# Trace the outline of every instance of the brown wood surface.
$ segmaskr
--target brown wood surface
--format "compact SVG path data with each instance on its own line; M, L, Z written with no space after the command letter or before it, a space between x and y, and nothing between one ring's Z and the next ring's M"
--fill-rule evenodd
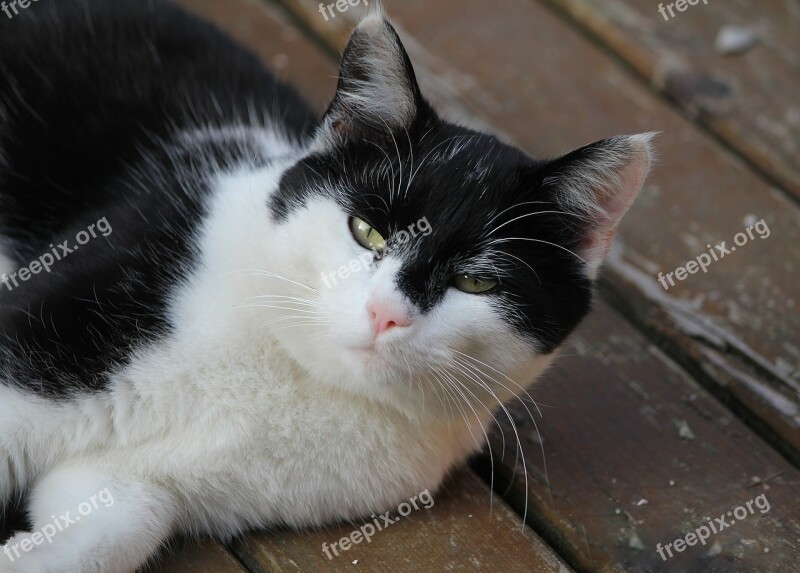
M398 573L477 571L513 573L567 573L571 570L498 498L471 471L462 470L450 479L433 498L433 505L428 509L422 508L375 533L368 542L362 539L337 556L329 548L330 560L323 551L322 543L329 547L366 523L343 524L314 532L269 532L253 534L236 544L234 549L244 563L256 565L271 573L285 573L301 571L360 571ZM389 517L395 519L399 517L396 510Z
M581 327L562 358L531 395L541 404L543 417L537 420L542 440L521 405L512 408L528 464L529 520L573 564L586 571L654 572L795 573L800 570L800 472L755 435L627 323L602 303ZM655 550L658 543L665 545L704 524L706 517L718 517L763 493L767 496L771 509L755 514L712 537L704 547L693 547L664 562ZM508 478L514 479L509 500L522 511L525 488L523 469L495 463L495 473L501 490ZM497 432L492 437L495 460L499 457L503 442ZM498 416L509 445L513 431L503 416ZM505 460L514 459L514 447L507 447ZM543 441L549 486L544 476Z
M675 101L780 185L800 199L800 32L800 6L795 2L780 0L760 0L756 2L712 1L689 7L666 22L658 10L659 2L648 0L546 0L562 10L631 65L658 89ZM713 49L718 32L725 25L745 26L757 33L761 40L758 46L741 55L722 55ZM704 89L705 82L692 79L711 79L719 84L719 89Z
M399 28L428 96L446 109L464 112L538 156L550 156L615 133L661 130L657 144L660 160L640 200L623 223L616 250L606 266L605 280L627 311L675 353L682 363L765 433L773 435L786 454L800 463L800 248L800 207L774 189L629 73L543 5L531 0L496 0L489 15L482 0L461 0L456 10L448 0L384 1ZM768 239L755 239L711 266L706 274L696 274L666 291L657 283L658 272L669 272L707 251L706 244L732 246L734 236L762 217L771 231ZM321 27L327 40L340 50L346 37L340 21L359 17L358 8L353 8ZM285 4L303 19L322 19L313 0L285 0Z
M246 571L226 548L219 544L209 541L197 542L180 540L173 543L168 549L164 551L161 557L151 565L143 569L141 573L246 573Z

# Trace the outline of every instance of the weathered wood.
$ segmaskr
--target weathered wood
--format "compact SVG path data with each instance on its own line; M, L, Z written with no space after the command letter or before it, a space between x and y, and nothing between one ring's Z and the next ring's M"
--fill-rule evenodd
M246 573L246 571L231 554L221 545L208 541L201 542L175 541L154 564L142 569L141 573Z
M529 522L576 567L590 571L623 571L628 573L721 572L793 573L800 570L800 473L606 306L601 304L579 331L555 368L532 393L544 412L536 430L521 405L511 408L528 465L528 488L521 465L495 464L495 477L500 491L511 480L510 502L522 512L527 490ZM665 545L764 493L770 510L758 510L710 538L705 545L697 545L664 560L657 553L657 544ZM505 460L514 460L513 431L508 421L499 416L505 436ZM500 433L490 436L495 460L500 457L503 445ZM544 479L543 445L549 482ZM490 474L485 458L482 473Z
M800 361L800 249L800 210L668 105L549 10L532 0L499 0L492 5L493 18L487 18L487 5L480 0L463 0L455 10L447 0L384 1L400 30L426 92L438 105L462 118L465 112L538 156L548 156L615 133L659 130L658 153L661 159L644 193L622 225L617 251L606 266L606 282L634 319L657 335L685 365L728 403L745 413L763 433L771 433L786 455L800 463ZM670 273L723 241L730 247L736 234L763 217L771 235L763 241L758 236L721 261L665 291L658 281L658 272ZM341 20L358 18L358 8L352 8L321 28L330 43L341 50L343 39ZM322 19L313 0L283 0L302 19Z
M659 3L648 0L546 0L562 10L626 61L656 87L676 102L780 185L800 199L800 44L800 9L795 3L778 0L762 0L758 2L711 2L690 6L682 13L672 8L673 18L666 8L672 1L663 2L667 19L658 12ZM760 44L742 55L726 56L715 51L715 39L724 25L746 26L760 37ZM706 80L713 80L718 89L714 89Z
M253 534L235 544L233 548L244 563L253 564L272 573L284 573L300 571L320 571L341 572L354 570L376 572L500 571L511 573L547 572L566 573L571 571L528 527L471 472L464 470L446 482L441 491L434 495L429 509L418 503L419 508L403 518L394 510L389 517L400 521L386 526L381 518L378 522L384 529L373 534L369 540L357 537L358 542L344 551L337 545L338 557L330 547L372 520L334 526L321 531L297 533L285 531ZM323 542L328 549L330 559L323 550Z

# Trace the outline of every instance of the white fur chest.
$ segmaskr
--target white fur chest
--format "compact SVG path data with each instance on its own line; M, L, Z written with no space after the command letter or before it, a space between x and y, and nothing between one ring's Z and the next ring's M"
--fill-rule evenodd
M282 523L303 527L385 510L426 489L434 489L451 466L478 445L464 424L415 421L391 408L315 384L274 346L241 340L243 345L207 351L203 357L176 342L151 353L140 365L129 369L114 388L115 425L120 441L135 439L122 449L115 444L108 453L112 467L128 466L133 474L160 475L164 487L185 500L185 527L200 532L223 532L254 525ZM483 436L476 421L471 434ZM135 394L137 403L125 404Z

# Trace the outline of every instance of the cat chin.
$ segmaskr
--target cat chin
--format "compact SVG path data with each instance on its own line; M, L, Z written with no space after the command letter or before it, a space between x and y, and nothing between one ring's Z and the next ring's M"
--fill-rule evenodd
M490 349L469 361L470 368L453 368L448 375L437 370L432 362L419 360L420 351L415 359L404 356L387 357L377 350L350 349L340 348L337 354L337 364L335 368L319 354L319 360L309 361L307 355L288 352L295 362L308 372L310 380L316 380L332 391L388 406L410 418L424 421L437 420L447 423L462 423L462 408L469 412L465 402L480 412L493 411L502 403L525 396L537 378L551 365L557 353L539 356L527 342L517 341L521 350L512 357L506 353L500 361L501 347ZM447 363L456 364L463 353L442 351L443 358L438 364ZM483 385L476 383L476 372L482 372L485 380L493 380ZM462 366L468 362L461 360Z

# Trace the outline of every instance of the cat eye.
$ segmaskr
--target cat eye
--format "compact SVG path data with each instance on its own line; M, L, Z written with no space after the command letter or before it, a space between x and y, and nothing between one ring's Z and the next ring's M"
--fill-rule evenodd
M355 240L364 248L377 251L383 251L386 247L386 242L382 235L371 225L359 217L351 217L349 224L351 232Z
M498 284L494 281L481 279L468 275L459 274L454 277L453 283L456 288L466 293L475 294L485 293L495 288Z

